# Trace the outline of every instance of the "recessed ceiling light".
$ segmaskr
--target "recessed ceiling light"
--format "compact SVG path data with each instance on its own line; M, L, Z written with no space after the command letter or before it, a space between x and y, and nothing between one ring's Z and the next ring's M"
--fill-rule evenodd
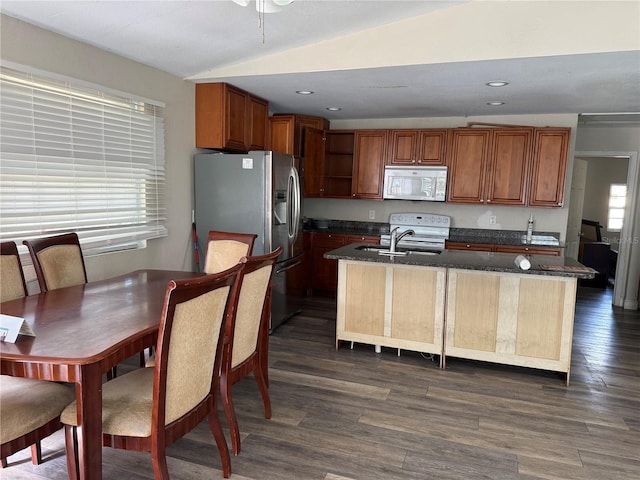
M299 90L295 93L302 95L311 95L315 93L313 91L303 90Z
M487 105L492 106L500 106L505 104L505 102L499 101L494 101L490 102L487 102Z
M502 87L508 85L508 82L502 81L493 81L486 83L487 86L494 87Z
M342 109L339 107L327 107L326 109L329 111L339 111Z

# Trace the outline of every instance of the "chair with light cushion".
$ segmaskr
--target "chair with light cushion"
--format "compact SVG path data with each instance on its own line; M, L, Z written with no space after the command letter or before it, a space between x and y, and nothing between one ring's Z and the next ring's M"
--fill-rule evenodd
M231 386L253 372L263 400L266 419L271 418L271 405L268 390L268 344L271 303L271 279L276 260L282 251L280 247L273 252L265 255L249 257L242 260L243 267L236 282L240 293L235 307L226 323L221 372L221 397L230 432L232 448L235 455L240 453L240 434L231 391Z
M33 263L41 292L87 283L87 278L83 256L78 237L76 233L65 234L47 237L29 241L25 239L22 243L28 247Z
M54 383L3 375L0 378L0 434L2 467L7 465L7 457L31 445L31 455L33 464L40 464L42 460L40 440L61 428L59 416L63 408L74 399L74 391ZM0 303L25 297L28 292L16 244L10 241L0 243Z
M31 446L31 455L33 464L40 464L42 460L40 441L61 428L60 415L64 408L74 400L75 396L74 389L65 385L53 382L4 375L0 375L0 456L2 460L2 467L6 467L7 463L6 458L11 455Z
M87 283L87 277L83 254L78 236L75 232L22 242L28 247L31 256L41 292L49 291L76 285ZM106 378L111 379L117 375L117 368L115 365ZM145 362L144 352L140 352L140 367L144 366Z
M0 243L0 303L27 296L28 292L20 259L16 244L11 241Z
M252 254L253 245L258 235L253 234L228 232L210 230L208 234L206 255L205 259L204 272L209 273L216 273L225 270L238 263L241 258Z
M219 382L224 322L236 296L234 286L241 264L226 271L186 280L172 280L167 288L162 316L160 322L156 352L156 363L154 367L137 369L104 384L102 395L102 419L103 445L121 449L151 452L155 479L169 479L165 449L207 418L221 457L224 478L229 477L231 468L229 452L218 417L216 398ZM71 479L77 472L77 407L74 401L62 414L62 421L65 425L68 468Z
M241 233L218 231L211 230L208 234L207 250L205 260L204 272L208 274L217 273L224 271L237 264L242 258L250 255L257 235ZM153 367L155 364L155 357L150 350L148 360L144 363L148 367Z

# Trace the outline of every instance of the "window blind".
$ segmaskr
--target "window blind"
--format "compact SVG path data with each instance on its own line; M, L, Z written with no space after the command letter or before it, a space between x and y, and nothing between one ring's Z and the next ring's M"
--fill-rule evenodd
M162 106L58 79L27 73L0 66L0 240L13 240L20 244L24 240L74 231L79 235L85 255L144 246L146 240L166 236L165 220L164 125Z

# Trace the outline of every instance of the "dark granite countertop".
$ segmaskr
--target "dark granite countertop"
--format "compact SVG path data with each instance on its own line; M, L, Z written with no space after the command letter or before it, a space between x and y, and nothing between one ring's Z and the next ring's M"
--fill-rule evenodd
M350 235L366 235L377 236L389 233L389 224L380 222L366 222L358 221L336 220L308 219L304 224L303 231L312 232L321 232Z
M451 227L448 240L456 242L522 246L526 245L564 248L559 239L560 235L556 232L542 232L534 231L531 244L526 242L526 231L459 228ZM321 232L350 235L365 235L378 236L389 233L389 223L320 219L307 219L304 223L304 232Z
M594 278L596 271L587 267L572 259L567 257L540 255L526 255L532 266L529 270L523 270L517 267L515 263L516 254L488 252L445 250L438 254L432 255L415 254L411 253L404 256L391 256L381 255L374 251L366 251L358 248L363 244L350 244L326 253L324 257L328 259L339 259L401 265L422 266L511 273L583 278ZM553 267L559 270L548 270Z

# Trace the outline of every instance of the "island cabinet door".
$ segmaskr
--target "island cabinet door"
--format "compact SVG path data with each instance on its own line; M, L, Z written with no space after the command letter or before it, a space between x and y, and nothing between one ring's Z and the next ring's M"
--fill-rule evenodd
M448 277L445 346L445 356L458 357L562 372L569 373L576 287L576 278L471 271L451 269Z
M441 354L444 323L444 299L446 276L446 269L426 267L392 266L382 264L339 260L338 287L337 341L344 340L428 353Z

